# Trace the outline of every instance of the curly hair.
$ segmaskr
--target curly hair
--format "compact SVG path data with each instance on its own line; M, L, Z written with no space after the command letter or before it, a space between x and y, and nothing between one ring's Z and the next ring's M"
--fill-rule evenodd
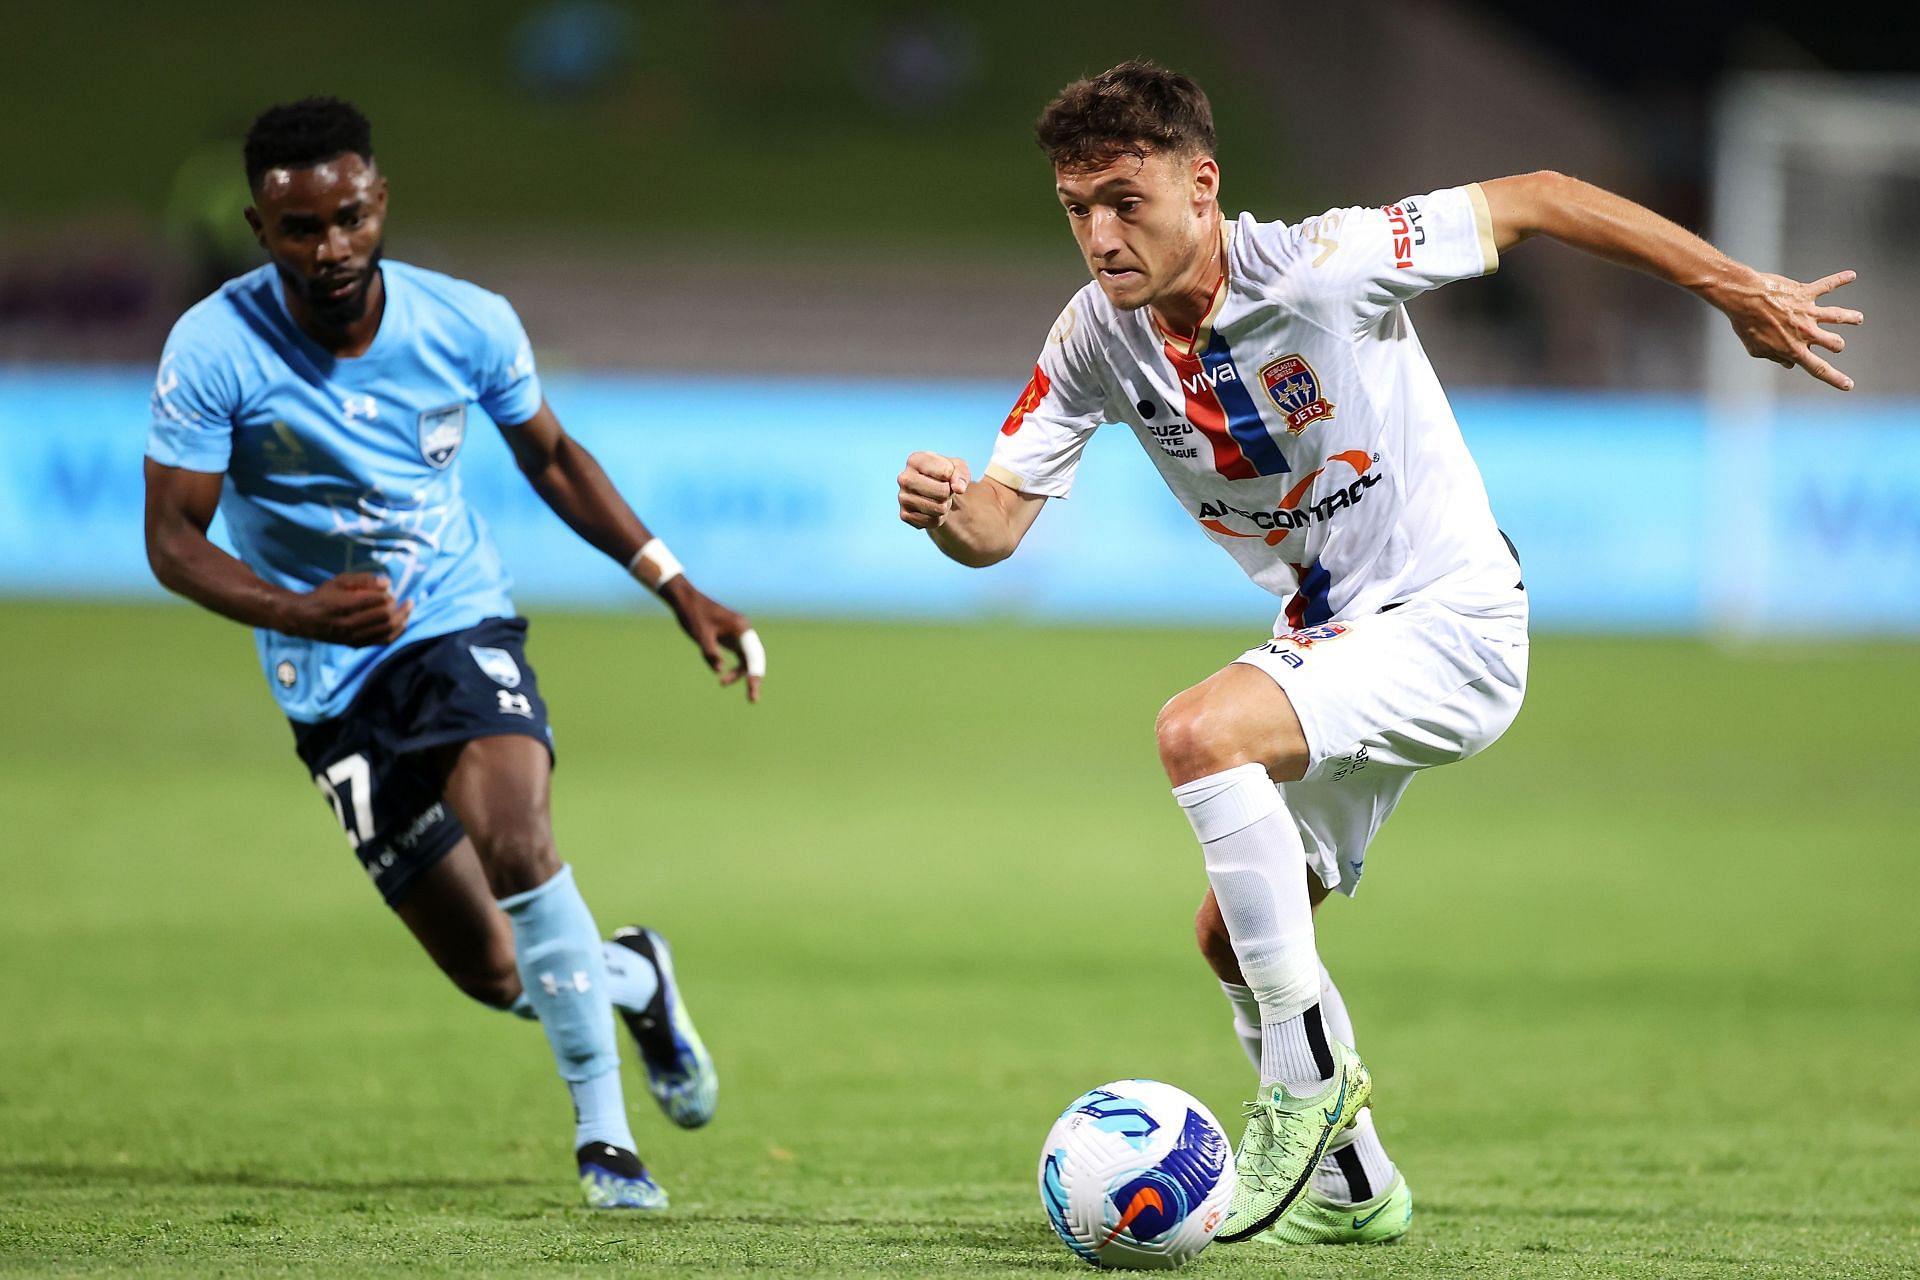
M1094 77L1069 83L1045 108L1035 125L1036 140L1056 167L1070 170L1102 167L1121 155L1144 156L1152 151L1212 155L1216 144L1211 108L1205 93L1191 78L1146 60L1128 60Z
M290 103L271 106L257 117L246 134L243 151L249 187L257 188L261 176L271 169L309 167L351 152L369 162L373 156L370 122L355 106L343 100L331 97L309 97Z

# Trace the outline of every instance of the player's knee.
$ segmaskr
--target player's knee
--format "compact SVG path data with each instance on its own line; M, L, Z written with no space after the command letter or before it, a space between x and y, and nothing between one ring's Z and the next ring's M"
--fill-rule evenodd
M1249 762L1242 745L1235 741L1231 716L1205 688L1194 688L1175 696L1162 709L1154 726L1160 757L1167 775L1177 784Z
M474 833L474 842L495 896L502 898L529 891L545 883L560 871L560 863L549 832L543 824L512 823L481 834Z

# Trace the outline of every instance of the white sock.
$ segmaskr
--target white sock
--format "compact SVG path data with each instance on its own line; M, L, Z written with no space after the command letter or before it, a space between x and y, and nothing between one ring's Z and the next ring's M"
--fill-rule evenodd
M1259 1005L1250 988L1243 985L1221 981L1220 985L1234 1011L1233 1024L1235 1033L1252 1064L1258 1070L1261 1063L1262 1040Z
M1312 1183L1313 1189L1330 1200L1343 1204L1358 1204L1381 1195L1392 1185L1396 1172L1376 1133L1370 1107L1362 1109L1353 1128L1339 1135L1314 1171Z
M1395 1167L1377 1136L1370 1108L1363 1108L1354 1127L1335 1136L1313 1175L1313 1187L1318 1193L1340 1204L1358 1204L1383 1194L1396 1177ZM1345 1002L1323 964L1322 969L1321 1013L1328 1033L1352 1049L1356 1047L1352 1023Z
M1335 1066L1325 1029L1320 1006L1316 1004L1294 1018L1263 1022L1261 1029L1262 1048L1260 1070L1263 1084L1276 1081L1285 1085L1296 1097L1318 1093L1331 1081Z
M1320 1031L1317 1013L1311 1030L1300 1019L1318 1004L1322 976L1315 949L1304 845L1292 818L1264 767L1254 762L1176 786L1174 793L1202 846L1207 874L1247 985L1259 1004L1263 1032L1262 1079L1294 1086L1316 1085L1327 1078L1312 1053L1310 1032Z
M1357 1049L1352 1021L1343 997L1334 983L1323 962L1320 967L1321 988L1320 1000L1324 1022L1328 1034L1351 1049Z

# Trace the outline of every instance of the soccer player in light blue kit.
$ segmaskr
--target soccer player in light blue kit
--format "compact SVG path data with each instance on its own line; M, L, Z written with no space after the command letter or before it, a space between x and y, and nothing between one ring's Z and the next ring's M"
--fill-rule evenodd
M369 122L347 102L312 98L263 112L246 137L245 164L255 205L245 213L271 263L229 282L176 323L158 370L146 464L148 557L159 582L211 610L256 628L260 660L304 760L377 888L453 983L480 1002L541 1021L576 1111L575 1161L590 1206L663 1209L667 1197L639 1160L620 1088L614 1010L634 1036L652 1093L671 1120L689 1129L707 1123L718 1097L715 1067L680 999L667 946L654 930L627 927L604 943L568 867L557 859L548 817L551 734L503 566L478 515L465 504L455 463L469 425L483 414L499 426L533 488L575 531L659 593L720 679L758 700L765 656L746 619L695 590L671 553L640 522L587 451L567 436L543 398L528 340L507 300L463 281L381 258L388 187L374 160ZM238 560L206 536L216 509L224 514Z

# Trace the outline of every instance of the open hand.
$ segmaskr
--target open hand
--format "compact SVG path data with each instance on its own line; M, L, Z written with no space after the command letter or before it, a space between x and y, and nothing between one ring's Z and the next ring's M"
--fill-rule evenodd
M1847 269L1806 284L1768 273L1755 273L1751 284L1717 300L1749 354L1791 368L1801 366L1811 375L1843 391L1853 389L1853 380L1830 364L1817 349L1839 354L1845 348L1845 338L1820 326L1833 324L1860 325L1864 317L1859 311L1820 304L1820 297L1855 280L1856 272Z

